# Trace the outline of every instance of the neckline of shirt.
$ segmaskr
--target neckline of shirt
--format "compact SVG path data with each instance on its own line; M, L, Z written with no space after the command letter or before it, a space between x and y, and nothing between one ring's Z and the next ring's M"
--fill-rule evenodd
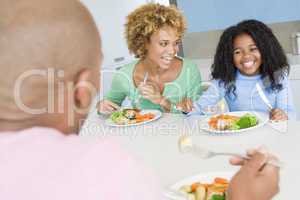
M261 78L261 74L254 75L252 76L248 76L244 75L238 70L237 69L236 75L237 79L252 80L257 80Z

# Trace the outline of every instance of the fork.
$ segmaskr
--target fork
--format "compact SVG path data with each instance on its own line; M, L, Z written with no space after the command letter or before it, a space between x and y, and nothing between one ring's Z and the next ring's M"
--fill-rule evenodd
M196 145L192 143L192 141L190 137L183 135L179 137L178 146L181 153L190 153L203 159L207 159L216 156L233 156L242 158L248 160L250 159L250 157L244 154L235 153L229 152L215 152L210 150ZM284 164L281 161L272 159L274 160L270 160L266 163L277 167L282 168Z
M137 104L138 106L140 102L140 98L141 98L139 93L137 97L134 101L134 107L137 108ZM143 82L141 82L145 85L148 79L148 72L146 72L144 76Z

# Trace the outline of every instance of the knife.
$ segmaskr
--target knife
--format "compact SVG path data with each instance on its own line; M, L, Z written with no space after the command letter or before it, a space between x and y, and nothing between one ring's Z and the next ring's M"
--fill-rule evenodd
M258 92L259 95L263 101L268 107L270 111L274 108L273 107L270 102L267 98L262 89L260 85L258 84L260 83L256 83L256 88Z

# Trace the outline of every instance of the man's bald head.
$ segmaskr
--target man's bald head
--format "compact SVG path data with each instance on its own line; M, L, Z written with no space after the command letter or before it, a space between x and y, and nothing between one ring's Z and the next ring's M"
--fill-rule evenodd
M20 80L20 76L26 72L30 73L33 70L50 68L64 72L64 80L72 80L79 74L77 73L85 68L92 68L99 67L101 54L99 33L91 16L85 7L76 0L0 0L0 95L0 119L22 119L26 117L26 113L22 113L16 104L14 91L16 84L16 80ZM34 75L25 79L21 89L21 98L26 106L35 108L46 106L48 97L47 88L50 85L46 77Z

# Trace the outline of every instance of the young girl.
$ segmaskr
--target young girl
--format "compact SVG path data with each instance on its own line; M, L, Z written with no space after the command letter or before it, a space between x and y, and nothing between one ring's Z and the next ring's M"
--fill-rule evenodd
M247 20L239 23L226 29L223 33L218 44L212 67L212 84L209 88L194 105L192 113L204 114L208 106L216 105L220 100L224 98L228 105L229 111L252 111L269 112L271 120L286 120L289 118L295 118L295 112L292 98L292 94L288 80L289 66L284 52L278 41L270 29L262 22L255 20ZM257 85L258 83L271 105L270 107L264 102L258 92ZM180 105L182 108L187 106Z

